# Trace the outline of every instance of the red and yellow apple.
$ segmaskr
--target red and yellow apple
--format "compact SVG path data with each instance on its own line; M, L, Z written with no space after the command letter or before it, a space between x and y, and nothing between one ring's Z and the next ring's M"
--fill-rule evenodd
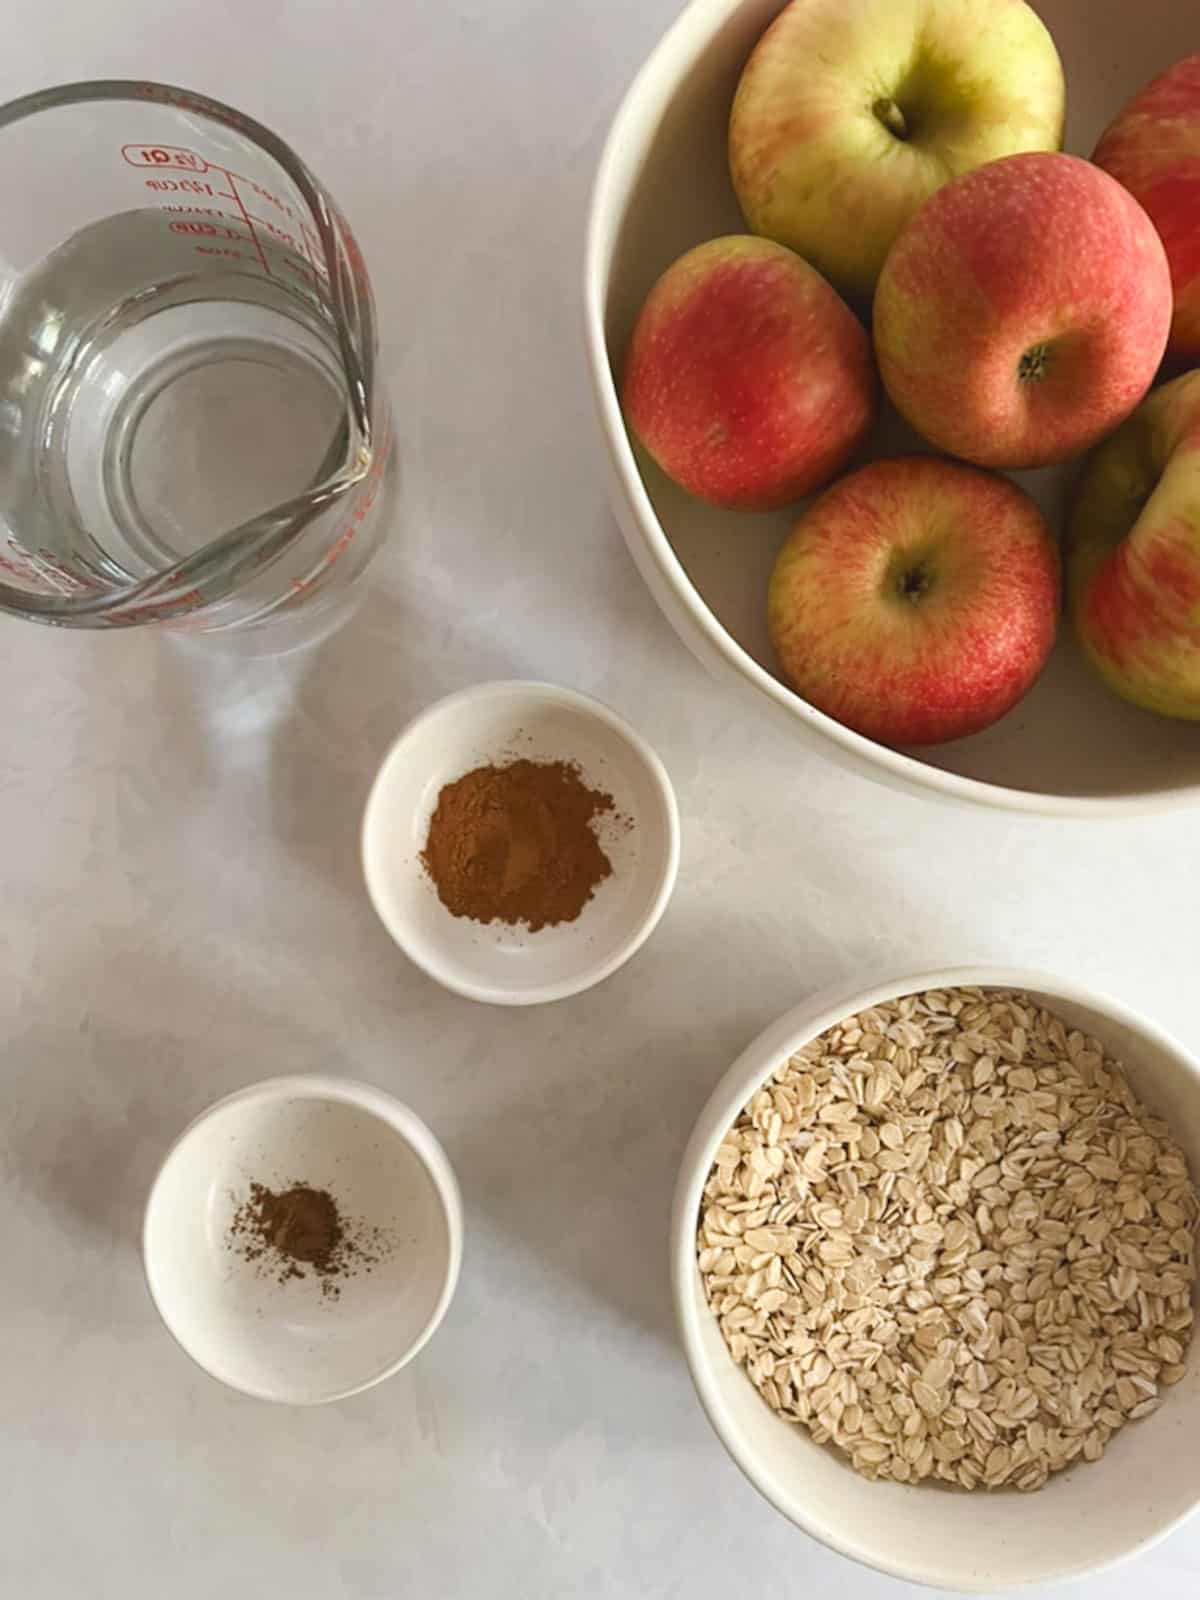
M1124 107L1100 139L1092 158L1135 196L1151 218L1163 241L1171 272L1174 294L1174 313L1168 350L1171 357L1191 363L1200 360L1200 53L1183 60L1149 84Z
M731 179L751 231L777 240L805 256L849 299L868 301L890 246L916 209L946 181L999 157L1022 151L1059 149L1065 117L1062 65L1048 30L1024 0L792 0L762 36L741 75L729 123Z
M1008 157L961 177L932 196L904 229L885 263L874 302L874 343L885 387L899 411L925 438L946 452L988 467L1027 468L1062 462L1090 448L1125 419L1149 389L1164 352L1171 319L1171 283L1165 253L1152 223L1136 200L1106 173L1073 155L1036 153Z
M639 441L667 475L695 496L719 506L763 511L791 503L827 483L862 443L875 417L877 384L868 337L859 321L820 274L795 254L768 240L731 235L700 245L676 261L654 285L636 323L624 372L621 398L627 422Z
M1069 522L1068 599L1073 628L1090 664L1113 691L1141 707L1171 717L1200 721L1200 371L1193 371L1153 392L1118 431L1089 457L1075 490Z
M810 703L847 726L882 743L901 746L943 742L976 732L998 719L1028 691L1040 671L1055 638L1061 583L1057 545L1040 511L1025 492L1003 477L931 456L877 461L843 478L806 509L780 553L770 582L767 617L771 640L787 680Z

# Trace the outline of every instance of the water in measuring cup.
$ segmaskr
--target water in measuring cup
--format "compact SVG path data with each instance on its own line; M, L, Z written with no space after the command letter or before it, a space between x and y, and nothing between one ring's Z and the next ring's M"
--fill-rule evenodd
M144 578L314 484L344 455L347 436L345 384L336 335L311 264L277 245L252 263L245 252L201 245L152 207L107 218L74 235L0 293L0 517L16 547L95 588Z

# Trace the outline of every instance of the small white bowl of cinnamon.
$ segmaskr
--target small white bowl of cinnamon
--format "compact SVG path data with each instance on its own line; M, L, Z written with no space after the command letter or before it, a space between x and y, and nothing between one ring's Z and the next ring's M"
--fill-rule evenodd
M644 740L607 706L578 692L544 683L510 681L479 684L449 696L418 715L398 736L381 766L367 802L362 829L362 858L368 893L384 926L408 958L445 987L476 1001L506 1005L538 1004L577 994L610 976L640 948L660 920L674 887L679 857L679 821L675 797L662 762Z
M200 1113L169 1149L149 1194L143 1226L143 1257L150 1295L173 1337L201 1368L228 1386L257 1398L305 1406L340 1399L378 1383L407 1363L433 1335L453 1297L462 1256L463 1218L457 1181L439 1141L415 1113L380 1089L338 1077L303 1075L270 1079L235 1092Z

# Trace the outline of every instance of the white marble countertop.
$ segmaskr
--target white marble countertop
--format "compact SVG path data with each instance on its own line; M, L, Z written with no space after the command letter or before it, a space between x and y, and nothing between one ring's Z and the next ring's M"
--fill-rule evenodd
M666 1215L675 1166L696 1111L733 1055L775 1015L816 986L884 968L991 959L1044 965L1112 990L1200 1050L1194 963L1200 833L1194 816L1087 827L947 810L852 779L799 748L688 659L640 584L605 506L579 341L578 258L590 174L611 109L676 0L444 0L245 0L168 8L153 0L9 0L3 98L61 79L135 74L183 81L253 112L294 140L354 221L376 285L406 472L397 528L364 611L350 629L295 665L198 674L152 637L65 635L0 621L3 711L0 1142L0 1593L15 1600L208 1600L223 1593L300 1600L542 1600L844 1594L850 1600L894 1600L906 1587L848 1565L788 1526L740 1478L701 1416L673 1338L666 1273ZM418 1362L372 1393L316 1411L288 1411L229 1394L190 1365L158 1323L143 1286L136 1239L144 1193L167 1141L217 1095L269 1073L345 1071L394 1090L438 1130L463 1181L469 1238L463 1279L445 1325ZM657 745L679 790L685 859L677 896L654 940L628 968L589 996L524 1014L480 1008L441 991L405 963L374 918L359 882L356 828L371 773L398 727L417 707L458 685L501 675L546 676L605 697ZM1088 1600L1118 1600L1133 1586L1164 1600L1193 1600L1200 1582L1200 1523L1125 1571L1082 1585Z

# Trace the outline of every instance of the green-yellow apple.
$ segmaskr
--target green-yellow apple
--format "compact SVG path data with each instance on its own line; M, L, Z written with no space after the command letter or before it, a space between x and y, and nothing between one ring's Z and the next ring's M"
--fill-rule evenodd
M1163 241L1173 278L1174 313L1168 354L1190 364L1200 359L1200 53L1187 58L1151 82L1126 105L1102 136L1092 159L1130 190L1148 212Z
M1172 315L1170 275L1162 243L1145 211L1120 184L1086 161L1061 153L1031 153L1004 158L957 179L929 199L898 237L879 278L873 321L876 352L885 386L897 408L924 437L946 452L988 467L1027 468L1062 462L1087 450L1124 420L1147 392L1163 356Z
M1074 493L1069 525L1068 600L1073 627L1087 658L1104 682L1119 695L1149 710L1176 718L1200 720L1200 371L1192 371L1153 392L1118 431L1089 457Z
M787 681L814 706L864 735L891 746L937 743L977 732L999 718L1027 692L1040 671L1055 637L1061 592L1057 545L1038 507L1022 489L1000 476L928 455L875 462L843 478L806 509L779 555L769 587L767 626Z
M1064 79L1055 45L1044 25L1024 0L793 0L768 28L747 62L733 101L729 130L730 171L742 210L753 232L775 239L805 256L851 300L868 301L891 243L918 207L946 181L993 159L1017 152L1060 148L1064 121Z
M784 247L749 235L712 240L686 253L667 270L652 289L635 326L623 377L622 402L629 427L665 472L690 493L717 506L762 510L789 504L828 482L861 444L875 417L878 387L867 335L857 318L816 270Z

